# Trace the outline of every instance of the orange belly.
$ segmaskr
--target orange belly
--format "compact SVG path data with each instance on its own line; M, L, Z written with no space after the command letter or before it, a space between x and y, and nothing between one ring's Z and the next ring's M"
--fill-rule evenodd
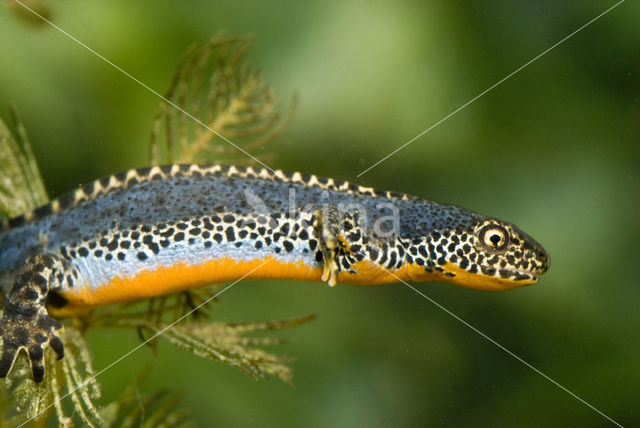
M142 299L179 292L200 286L242 279L278 279L312 281L321 281L322 267L311 268L303 262L283 262L274 258L239 261L226 257L212 260L198 265L182 263L157 268L153 270L143 270L134 275L118 277L99 287L81 287L64 290L59 293L69 302L64 307L53 310L57 316L66 316L85 311L94 307L108 304ZM370 263L360 262L354 266L358 274L340 272L339 282L358 284L378 284L398 281L395 277Z

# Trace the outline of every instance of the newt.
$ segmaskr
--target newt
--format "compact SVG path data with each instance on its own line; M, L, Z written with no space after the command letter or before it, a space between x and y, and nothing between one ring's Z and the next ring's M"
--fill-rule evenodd
M27 352L33 379L39 383L45 374L44 351L48 346L62 359L65 350L59 334L63 326L56 318L80 314L98 306L174 293L205 285L243 278L301 280L368 285L407 281L439 281L476 289L501 290L536 283L549 266L549 256L541 245L512 224L455 206L442 204L400 193L385 191L303 173L224 165L192 165L184 164L134 169L94 181L26 214L4 221L0 226L0 285L5 300L2 327L3 348L0 359L0 377L6 377L22 349Z

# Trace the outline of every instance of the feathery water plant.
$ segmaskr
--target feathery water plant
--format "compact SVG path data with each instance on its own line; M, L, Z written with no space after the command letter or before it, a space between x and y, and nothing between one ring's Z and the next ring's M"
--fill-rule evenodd
M142 397L137 396L137 384L148 375L146 371L125 391L120 399L104 406L99 406L100 385L92 365L90 348L83 335L88 329L115 328L134 330L145 343L154 349L157 342L163 340L199 356L224 363L237 368L257 379L275 377L291 385L291 369L286 363L289 358L264 351L261 347L285 343L286 339L253 335L298 326L314 319L313 315L286 320L249 323L211 322L211 306L216 286L211 286L145 301L101 307L83 316L64 320L62 339L65 345L65 358L56 362L54 352L46 352L47 375L39 385L31 380L26 359L21 355L0 391L0 418L7 426L16 426L26 422L43 425L53 413L61 426L72 426L75 419L87 426L188 427L186 411L175 409L182 393L165 391ZM200 50L189 49L178 66L165 98L184 109L191 105L191 115L206 124L206 128L165 101L161 103L155 118L150 144L150 163L157 164L160 158L158 143L164 136L166 161L191 162L215 157L216 161L233 159L235 148L209 129L234 140L243 150L252 151L261 148L279 134L290 120L295 107L295 100L285 116L275 110L275 98L261 74L241 60L251 43L250 37L227 37L219 35ZM0 217L10 218L29 211L47 202L48 198L26 131L15 110L10 109L15 131L11 131L0 119Z

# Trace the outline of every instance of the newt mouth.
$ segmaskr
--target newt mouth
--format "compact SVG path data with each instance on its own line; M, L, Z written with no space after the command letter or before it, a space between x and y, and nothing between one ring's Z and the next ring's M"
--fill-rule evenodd
M530 283L536 283L539 279L539 274L531 271L519 269L509 269L507 268L497 269L494 267L484 265L480 267L481 273L487 276L498 278L511 281L533 281Z
M498 275L503 278L512 280L517 281L532 281L537 282L540 276L530 271L525 270L509 269L498 269Z

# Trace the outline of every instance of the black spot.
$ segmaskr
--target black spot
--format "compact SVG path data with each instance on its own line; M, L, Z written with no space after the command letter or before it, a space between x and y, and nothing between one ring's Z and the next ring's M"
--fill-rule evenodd
M182 232L178 232L180 233L176 233L173 239L177 242L184 240L185 236L186 235Z
M232 223L235 221L235 217L233 215L229 214L225 214L222 219L224 223Z
M294 244L287 240L284 240L282 244L287 252L292 252L294 248Z
M348 260L345 259L347 258L343 259L342 260L342 265L345 270L348 270L350 268L350 264L349 264Z
M379 252L376 248L371 246L367 246L367 251L371 260L376 260L379 254Z
M100 179L99 181L102 187L106 187L105 188L109 186L110 178L112 177L108 176Z
M148 257L146 253L142 252L138 252L137 254L137 258L142 261L146 260Z
M357 230L349 234L348 235L348 239L353 242L358 241L360 240L362 235L360 230Z
M496 270L496 269L492 267L488 267L482 266L481 269L484 274L489 275L491 276L495 274Z
M110 261L113 259L113 255L111 253L107 253L105 256L105 260Z
M126 178L128 171L123 171L114 175L114 176L118 181L123 182Z
M210 241L205 241L204 243L204 247L206 248L210 248L212 246L212 242Z
M202 232L203 231L199 228L198 227L191 229L189 232L191 235L196 236L200 235Z
M175 230L174 228L170 227L165 231L161 233L160 232L160 236L165 237L163 238L168 238L172 236L174 234Z
M59 205L61 210L67 208L68 208L73 205L75 200L75 196L74 192L73 192L65 194L58 199Z
M159 248L158 244L153 241L153 237L150 235L145 235L143 239L143 243L145 243L150 250L155 254L159 254Z
M80 247L78 250L78 254L82 257L86 257L90 254L89 253L88 249L84 247Z
M511 276L511 273L513 273L509 270L505 269L500 269L498 272L500 276L504 278L509 278L507 277Z
M499 264L497 263L501 260L500 259L498 255L494 255L494 256L488 259L487 260L488 263L492 265Z
M281 226L280 230L280 234L281 233L286 236L289 232L290 231L290 227L289 223L285 223Z
M396 252L394 251L392 251L389 257L389 263L386 265L391 268L392 267L396 264L397 258Z
M41 206L34 210L33 214L35 219L39 219L47 216L53 213L52 205L50 203L45 205Z
M234 230L232 226L228 226L225 232L225 233L227 240L227 241L232 242L235 240L235 235Z
M49 305L55 308L61 308L65 306L68 302L67 299L66 299L59 294L55 292L49 292L47 296L47 305Z
M222 235L219 233L215 233L213 236L213 238L216 242L221 243L223 239Z
M115 239L111 240L106 246L109 251L113 251L117 249L118 247L118 241Z
M117 258L122 261L124 261L126 256L124 252L120 252L117 254Z
M181 222L176 224L176 227L181 230L186 230L188 227L188 225L184 223Z

